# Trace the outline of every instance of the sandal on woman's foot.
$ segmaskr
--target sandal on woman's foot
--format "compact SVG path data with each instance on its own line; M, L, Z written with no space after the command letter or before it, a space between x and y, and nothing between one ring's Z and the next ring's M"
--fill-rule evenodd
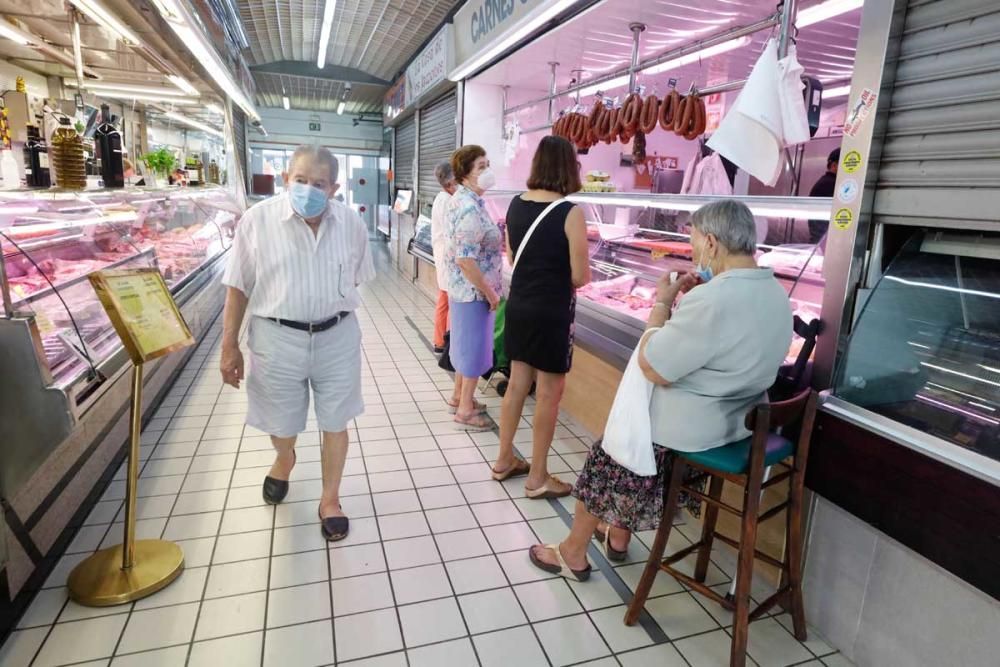
M592 567L588 562L586 569L580 570L572 570L566 563L561 554L558 544L551 544L547 545L535 545L529 549L529 557L532 563L538 568L546 572L581 582L587 581L591 577ZM539 546L554 553L558 561L559 565L544 562L536 555L535 550Z
M266 475L262 487L263 500L268 504L273 505L280 504L284 499L289 491L290 485L288 480L282 480ZM292 450L293 458L293 469L297 459L297 455L294 449Z
M448 407L449 414L457 414L459 403L449 400L445 402ZM479 413L486 412L487 408L485 404L478 401L473 401L474 406L474 410Z
M323 518L321 510L318 510L321 528L321 532L325 540L329 542L335 542L340 541L346 538L349 532L349 518L345 516Z
M621 551L614 548L611 544L611 537L610 539L611 528L611 524L604 524L604 530L599 526L594 533L594 537L602 546L606 557L609 561L616 562L624 562L628 556L628 546L626 543L626 549Z
M492 470L492 479L496 481L501 482L513 477L527 475L530 471L530 464L523 459L519 458L515 458L515 462L503 471L499 471L494 467Z
M531 499L551 499L560 498L568 496L572 493L572 485L563 482L554 476L550 476L542 486L535 489L530 489L525 485L525 496Z
M485 432L495 430L496 426L495 422L488 415L481 413L477 413L469 415L462 415L456 414L454 421L456 430L470 432Z

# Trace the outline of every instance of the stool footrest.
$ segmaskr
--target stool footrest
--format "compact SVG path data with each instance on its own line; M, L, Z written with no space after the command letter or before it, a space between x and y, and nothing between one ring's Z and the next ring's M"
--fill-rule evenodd
M731 611L735 611L735 604L706 585L685 574L678 571L668 565L664 564L659 568L682 583L711 599L727 610Z
M790 502L786 500L758 516L758 525L763 522L768 520L779 514L790 506Z
M696 489L691 488L687 486L682 486L682 491L703 501L704 501L710 505L723 509L737 516L742 515L742 510L734 507L720 500L714 498Z
M791 585L785 585L758 605L749 615L750 621L756 620L765 614L773 607L784 597L790 593L791 589Z
M665 565L670 565L684 559L689 555L696 552L702 547L704 541L700 541L670 555L663 559L662 564Z
M787 564L774 558L770 555L766 554L755 548L754 553L755 558L783 570L787 570ZM715 531L714 538L724 542L738 551L740 550L740 544L736 541Z

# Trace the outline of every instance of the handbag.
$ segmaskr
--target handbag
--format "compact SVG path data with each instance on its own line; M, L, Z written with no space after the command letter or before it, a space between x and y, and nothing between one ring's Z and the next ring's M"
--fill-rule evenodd
M654 386L645 376L639 365L639 355L643 345L641 340L629 361L616 393L604 433L601 447L616 463L641 476L651 476L657 474L657 469L651 433L650 403ZM648 336L654 329L650 329L644 336Z

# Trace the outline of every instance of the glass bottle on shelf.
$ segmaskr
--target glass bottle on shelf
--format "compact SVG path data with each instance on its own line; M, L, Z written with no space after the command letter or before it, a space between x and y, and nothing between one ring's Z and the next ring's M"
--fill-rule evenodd
M101 106L102 122L95 132L95 141L97 153L100 161L100 172L105 188L124 188L124 166L122 154L122 146L121 135L117 128L112 124L109 106L105 104Z
M24 150L25 180L29 188L46 188L51 186L51 177L49 163L48 147L41 135L38 126L28 125L27 130L27 140Z
M51 144L51 161L55 169L57 186L64 189L75 190L86 189L86 168L83 141L67 116L60 116L59 124L53 133Z

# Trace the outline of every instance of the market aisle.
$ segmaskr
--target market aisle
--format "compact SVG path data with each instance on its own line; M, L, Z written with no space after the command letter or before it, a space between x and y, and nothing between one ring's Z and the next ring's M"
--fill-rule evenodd
M728 663L730 616L663 577L656 582L643 626L623 626L624 603L641 572L647 548L634 541L628 563L612 569L592 548L591 561L602 570L584 585L546 576L529 565L525 550L532 543L563 538L573 504L523 499L523 481L492 483L489 463L497 452L497 435L455 433L441 398L452 382L437 366L423 333L430 330L434 306L407 281L390 271L380 247L380 277L364 291L365 400L369 409L351 428L352 446L343 487L344 509L352 518L352 532L346 541L328 547L321 537L315 514L320 491L318 432L302 434L288 500L276 509L262 504L260 485L273 457L267 436L243 427L247 395L222 385L217 368L219 324L204 341L143 434L138 534L179 541L185 552L187 569L171 587L134 605L92 610L67 601L64 583L68 571L94 549L120 542L124 482L119 474L0 654L3 667L63 665L247 665L468 666L601 665L714 666ZM791 636L786 616L752 624L749 653L758 665L848 665L819 639L801 644ZM562 420L549 469L572 481L585 459L590 436L568 419ZM719 553L709 581L726 588L731 559ZM679 547L697 527L687 526L673 533ZM500 400L493 392L486 400L495 416ZM531 441L526 421L517 441Z

